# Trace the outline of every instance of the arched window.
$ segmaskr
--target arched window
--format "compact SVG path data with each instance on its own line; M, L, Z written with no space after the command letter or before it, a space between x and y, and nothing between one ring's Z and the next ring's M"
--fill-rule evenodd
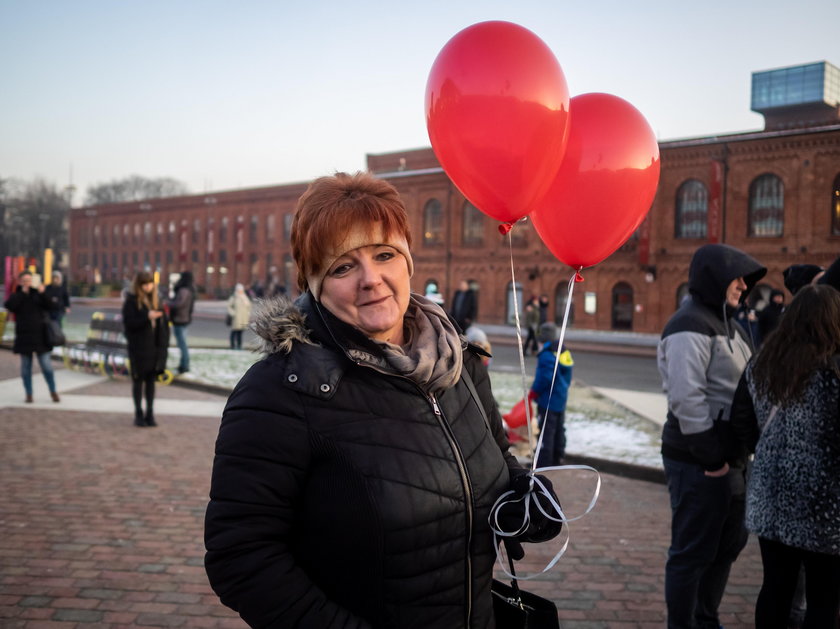
M677 191L675 213L675 238L707 238L708 193L706 186L698 180L692 179L684 182Z
M784 184L778 176L768 173L760 176L752 182L749 192L749 228L748 235L752 237L779 237L783 236L784 216Z
M836 236L840 235L840 174L838 174L833 183L831 199L831 234Z
M615 330L632 330L633 318L633 289L627 282L620 282L615 284L612 290L612 315L611 327Z
M518 282L514 286L513 282L508 282L506 289L506 308L505 321L509 324L515 324L514 289L516 293L516 300L519 306L520 314L520 321L524 327L522 320L524 306L523 301L523 291L522 284Z
M176 222L171 220L168 225L167 240L168 244L174 242L176 233Z
M253 244L257 243L257 239L259 219L258 215L251 215L249 223L249 243Z
M689 290L689 285L687 282L681 284L678 288L676 294L676 298L675 309L679 309L682 304L684 300L688 299L690 295Z
M143 231L144 235L144 243L148 245L152 242L152 231L153 231L151 222L145 222Z
M444 239L443 228L443 210L441 202L436 199L431 199L425 204L423 216L423 239L424 245L437 245L442 244Z
M565 313L568 297L568 282L561 282L557 284L555 291L555 313L554 320L556 325L561 326ZM574 296L569 310L569 317L567 323L567 327L571 327L574 321L575 309Z
M464 246L483 246L484 214L468 201L465 201L463 208L463 218L462 241Z
M219 243L226 243L228 230L229 221L228 217L223 217L220 222L219 235Z
M199 243L201 234L201 219L194 219L193 224L192 240L193 244Z

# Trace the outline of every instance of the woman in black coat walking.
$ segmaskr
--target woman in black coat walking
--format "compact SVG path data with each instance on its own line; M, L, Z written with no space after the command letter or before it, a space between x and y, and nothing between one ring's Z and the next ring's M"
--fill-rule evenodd
M140 427L157 425L154 417L153 410L156 377L165 371L169 341L169 321L160 303L152 274L139 271L134 280L131 294L127 296L122 309L124 332L127 340L132 380L132 391L135 408L135 425ZM146 411L144 415L142 408L143 389L145 384Z
M33 403L32 372L32 354L35 353L54 402L59 402L50 355L52 348L46 341L45 318L50 313L51 303L46 295L44 286L40 285L37 289L32 287L32 273L25 271L19 275L17 289L4 304L5 309L15 314L16 319L13 352L21 355L21 373L26 395L26 403Z

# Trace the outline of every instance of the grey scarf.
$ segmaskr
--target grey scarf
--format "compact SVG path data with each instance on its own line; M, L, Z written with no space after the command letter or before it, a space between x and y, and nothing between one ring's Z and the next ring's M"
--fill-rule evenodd
M407 341L404 347L388 343L378 343L382 348L389 366L402 375L407 377L425 389L435 392L442 391L452 387L460 378L463 365L463 354L461 340L455 328L439 305L420 295L412 294L404 319Z

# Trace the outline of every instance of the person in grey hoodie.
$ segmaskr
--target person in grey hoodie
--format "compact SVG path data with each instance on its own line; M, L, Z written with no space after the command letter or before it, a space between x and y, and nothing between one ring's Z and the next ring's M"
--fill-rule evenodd
M766 273L766 268L744 252L727 245L709 244L701 247L694 253L689 270L689 297L665 325L658 347L658 365L668 402L668 412L662 435L662 452L672 511L672 537L666 564L665 589L669 628L719 628L718 607L723 595L731 566L746 543L747 532L744 526L744 452L727 452L730 407L738 381L753 351L750 339L732 316L754 286Z

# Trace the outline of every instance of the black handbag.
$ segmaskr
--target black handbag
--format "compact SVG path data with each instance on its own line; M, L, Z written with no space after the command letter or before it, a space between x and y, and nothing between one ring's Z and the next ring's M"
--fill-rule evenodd
M44 316L44 339L47 346L52 347L56 347L65 345L66 339L60 324L48 315L48 314Z
M517 579L513 579L510 585L493 578L491 589L494 615L497 629L559 629L558 613L555 603L518 587ZM508 557L512 575L516 575L512 560Z

